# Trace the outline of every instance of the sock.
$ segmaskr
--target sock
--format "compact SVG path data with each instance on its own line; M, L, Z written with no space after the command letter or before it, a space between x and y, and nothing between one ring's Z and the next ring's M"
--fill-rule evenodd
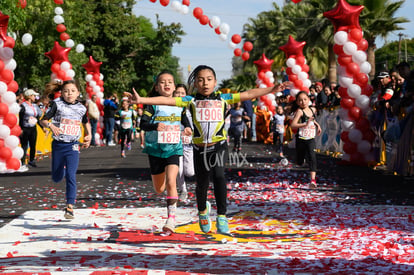
M168 218L172 218L175 219L175 217L177 206L178 197L171 197L167 196L167 206Z

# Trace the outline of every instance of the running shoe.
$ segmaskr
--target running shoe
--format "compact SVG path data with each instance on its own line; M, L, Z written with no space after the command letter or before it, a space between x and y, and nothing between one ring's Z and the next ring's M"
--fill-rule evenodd
M206 205L207 212L204 214L199 214L199 225L202 232L207 233L211 230L210 212L210 208L211 208L210 204L207 200Z
M144 149L142 148L144 148L144 144L141 143L140 146L140 148Z
M121 152L121 157L124 158L126 157L125 152L123 149Z
M316 180L311 180L310 185L309 183L309 188L312 189L318 188L317 187L317 185Z
M22 165L18 170L18 172L25 172L29 170L29 169L26 165Z
M216 221L217 232L223 234L228 234L229 232L228 220L227 219L225 215L218 215Z
M174 233L175 229L175 219L170 217L171 218L168 218L164 226L163 225L163 230L164 232L169 231L173 233Z
M179 201L186 201L188 197L188 192L186 191L181 191L179 197Z
M129 143L131 142L127 143L127 150L131 150L131 143Z
M73 208L67 206L64 210L65 214L64 212L64 217L67 219L74 219L74 215Z

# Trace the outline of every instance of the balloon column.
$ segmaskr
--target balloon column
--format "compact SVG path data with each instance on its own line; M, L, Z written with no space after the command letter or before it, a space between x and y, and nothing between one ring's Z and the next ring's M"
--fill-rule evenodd
M97 95L97 99L96 103L100 111L100 118L97 129L95 140L99 144L102 137L103 131L103 114L104 116L103 110L104 90L103 86L104 84L103 80L104 76L100 72L100 67L103 62L96 62L91 55L88 62L82 65L85 69L87 73L85 77L85 80L87 84L86 91L90 99L93 95Z
M259 88L271 87L274 86L274 80L273 73L271 70L271 66L274 60L269 60L263 53L262 56L259 60L254 61L258 71L256 83ZM276 99L274 94L270 93L259 98L258 107L262 110L266 109L270 111L274 114L275 112L276 103L275 99Z
M0 12L0 100L0 173L4 173L9 171L18 170L21 165L20 159L22 158L23 154L22 148L18 146L20 142L18 137L21 133L21 129L18 124L17 114L19 113L20 107L16 100L16 93L18 89L18 85L14 78L14 71L16 67L16 63L14 59L14 53L13 49L16 41L11 37L7 35L7 31L9 16L5 15Z
M290 95L295 98L299 91L309 91L309 87L311 86L311 82L308 74L309 70L309 66L306 64L306 60L303 54L303 48L307 42L299 42L295 40L292 36L289 36L288 42L284 45L278 48L285 52L287 58L286 63L287 67L286 72L290 81L293 83L293 87L290 90Z
M363 37L363 33L359 23L359 15L365 6L352 6L344 0L339 0L335 8L324 13L324 16L331 20L334 26L334 51L338 57L338 82L340 86L339 92L342 98L340 114L342 130L341 138L344 152L343 160L355 164L361 165L373 160L372 153L372 144L375 136L370 128L370 124L364 116L369 111L369 97L373 91L372 87L368 84L368 74L371 70L370 64L367 60L366 52L368 45L367 41Z

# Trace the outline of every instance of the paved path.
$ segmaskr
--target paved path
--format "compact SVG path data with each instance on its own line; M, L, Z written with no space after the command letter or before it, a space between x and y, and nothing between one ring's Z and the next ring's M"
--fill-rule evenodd
M189 200L179 206L177 217L178 225L176 234L164 237L159 231L166 219L165 199L153 193L146 156L137 147L128 152L125 159L120 158L119 147L90 148L82 151L78 175L78 202L75 210L76 220L68 221L63 218L64 184L53 184L50 179L50 160L46 158L38 162L39 166L24 173L1 175L0 210L1 219L0 238L0 272L59 274L63 272L89 274L293 274L337 273L414 274L414 208L412 183L401 178L380 173L361 167L339 166L336 160L319 155L318 190L308 189L306 169L295 169L292 163L282 167L268 146L253 143L244 145L244 152L236 158L227 170L229 197L229 213L232 236L216 234L214 222L211 233L205 235L199 230L194 195L191 191ZM189 191L194 190L194 182L189 180ZM209 197L214 206L214 198L210 190ZM213 206L212 219L216 219ZM288 150L289 159L294 154Z

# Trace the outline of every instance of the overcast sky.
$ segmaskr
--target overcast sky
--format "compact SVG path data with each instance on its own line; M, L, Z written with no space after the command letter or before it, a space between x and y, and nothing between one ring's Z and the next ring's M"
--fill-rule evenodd
M229 43L230 39L233 34L241 34L243 29L243 25L248 23L248 18L255 18L260 12L272 9L272 2L276 2L281 7L284 1L280 0L273 1L271 0L190 0L189 12L185 15L178 13L172 8L171 3L167 7L163 7L158 0L155 4L147 0L139 0L133 11L137 15L143 15L149 18L155 25L155 14L159 14L159 19L167 24L174 22L180 22L186 34L182 39L181 44L175 44L173 48L173 54L179 58L181 67L185 78L188 76L187 69L189 65L193 69L198 65L202 64L211 66L216 70L218 81L230 78L232 74L232 67L231 62L233 55L233 49L229 47ZM222 41L212 28L207 25L202 25L193 17L193 8L200 7L209 18L216 16L220 18L221 22L227 23L230 27L228 38L226 41ZM400 32L412 39L414 36L414 0L406 0L403 7L396 16L403 16L413 21L402 26L407 29ZM398 32L390 35L388 39L390 41L398 40ZM385 41L378 39L377 43L380 47ZM286 41L282 41L281 45L286 44L288 37Z

